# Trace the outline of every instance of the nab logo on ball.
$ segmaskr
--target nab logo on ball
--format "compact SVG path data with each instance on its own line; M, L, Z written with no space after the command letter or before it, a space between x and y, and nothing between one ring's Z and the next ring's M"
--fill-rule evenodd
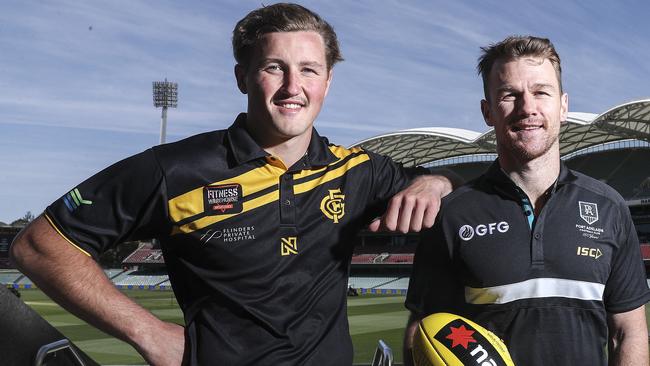
M501 357L497 357L498 353L488 340L479 333L468 323L460 319L455 319L437 333L434 338L446 345L457 358L462 361L464 365L497 366L506 366L505 362L501 361Z
M496 231L500 233L506 233L509 229L509 224L504 221L497 223L481 224L474 227L470 225L462 225L458 232L459 236L462 240L467 241L471 240L475 235L478 236L492 235Z
M505 345L496 335L470 320L461 316L447 313L435 313L421 320L414 335L412 353L414 365L421 366L515 366Z

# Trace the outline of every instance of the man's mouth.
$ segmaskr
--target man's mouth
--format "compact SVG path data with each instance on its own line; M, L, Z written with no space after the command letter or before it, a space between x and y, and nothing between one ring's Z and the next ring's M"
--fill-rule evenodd
M527 122L529 123L516 123L511 126L511 130L515 132L524 131L532 131L543 128L543 123L533 123Z
M297 110L303 107L305 103L294 101L275 101L274 104L279 107L292 110Z

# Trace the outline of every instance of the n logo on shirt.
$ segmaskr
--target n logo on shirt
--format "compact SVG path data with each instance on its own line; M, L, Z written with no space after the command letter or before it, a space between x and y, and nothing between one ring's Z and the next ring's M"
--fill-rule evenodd
M296 255L298 254L297 241L297 237L289 237L285 238L281 238L281 255L283 256Z

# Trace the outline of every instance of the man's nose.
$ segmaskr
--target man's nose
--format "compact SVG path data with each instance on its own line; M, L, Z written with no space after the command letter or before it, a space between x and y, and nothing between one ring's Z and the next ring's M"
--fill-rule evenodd
M283 86L286 92L290 95L296 95L300 94L301 86L301 81L300 76L298 71L292 70L288 70L284 76L284 84Z
M537 108L536 104L537 102L534 95L529 92L523 92L518 101L519 106L518 107L520 114L527 115L537 115Z

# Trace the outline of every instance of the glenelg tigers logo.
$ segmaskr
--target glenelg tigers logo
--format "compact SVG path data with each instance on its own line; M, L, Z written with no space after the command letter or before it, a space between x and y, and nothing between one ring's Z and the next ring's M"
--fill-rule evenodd
M332 190L329 190L329 194L321 200L320 209L326 217L332 220L336 225L341 218L345 215L345 205L344 201L345 195L341 193L341 189L336 189Z

